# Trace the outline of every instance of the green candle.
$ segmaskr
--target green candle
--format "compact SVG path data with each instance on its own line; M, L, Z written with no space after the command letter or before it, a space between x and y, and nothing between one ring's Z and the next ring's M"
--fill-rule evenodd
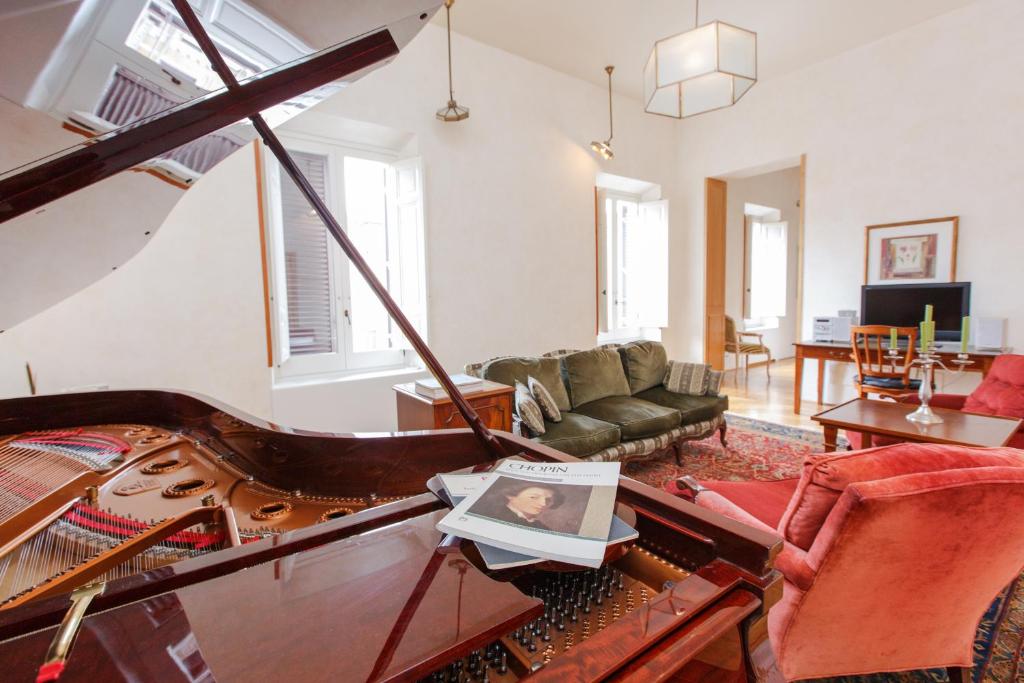
M890 348L895 350L898 346L898 336L897 329L893 326L890 330Z
M962 318L961 341L961 353L967 353L969 340L970 316L966 316Z
M920 351L923 352L927 349L926 337L927 323L922 321L919 326L920 330L919 333Z
M932 322L933 316L933 305L925 305L925 309L924 322L928 323Z
M926 323L927 329L926 331L927 335L927 347L930 348L934 345L935 337L935 321L930 321Z

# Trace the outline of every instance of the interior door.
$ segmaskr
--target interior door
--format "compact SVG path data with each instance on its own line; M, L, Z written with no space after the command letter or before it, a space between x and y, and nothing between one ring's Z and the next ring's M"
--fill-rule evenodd
M707 177L705 184L706 246L705 279L705 308L704 353L705 361L717 369L724 369L724 362L726 242L727 182Z

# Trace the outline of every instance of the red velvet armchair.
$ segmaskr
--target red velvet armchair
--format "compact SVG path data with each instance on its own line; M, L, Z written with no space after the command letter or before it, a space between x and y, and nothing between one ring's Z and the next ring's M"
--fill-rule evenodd
M907 443L836 455L811 456L805 463L801 479L776 482L696 482L684 476L677 484L680 495L690 495L697 504L783 537L785 546L775 563L785 578L783 599L769 613L769 632L778 669L787 680L947 667L952 680L968 681L976 630L983 614L1001 590L1019 575L1024 565L1024 452L1009 448L982 449Z
M930 406L983 414L1024 418L1024 355L1004 354L995 358L989 372L979 386L969 395L945 394L937 394L932 397ZM853 450L860 449L862 442L861 434L854 432L845 433ZM1024 449L1024 427L1009 442L1008 446ZM875 445L883 445L895 441L882 437L874 437ZM914 395L910 395L901 400L917 403L919 399Z

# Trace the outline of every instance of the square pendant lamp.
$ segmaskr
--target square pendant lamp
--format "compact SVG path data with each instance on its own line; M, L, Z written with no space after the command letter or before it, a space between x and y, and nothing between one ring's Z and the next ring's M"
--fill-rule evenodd
M647 61L644 71L644 99L646 112L680 119L733 105L757 82L757 60L756 33L719 21L713 21L687 31L656 42Z

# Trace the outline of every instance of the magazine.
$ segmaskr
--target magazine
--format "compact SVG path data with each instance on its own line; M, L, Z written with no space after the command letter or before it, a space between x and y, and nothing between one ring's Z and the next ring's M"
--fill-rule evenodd
M485 482L490 473L474 473L472 474L439 474L428 483L428 487L444 502L452 508ZM477 549L488 568L496 570L535 564L545 561L545 558L509 551L484 543L476 542ZM606 545L611 545L636 539L639 532L616 515L612 518L612 523Z
M620 463L539 463L507 459L437 524L440 531L515 553L591 567L599 567L604 557L611 528Z

